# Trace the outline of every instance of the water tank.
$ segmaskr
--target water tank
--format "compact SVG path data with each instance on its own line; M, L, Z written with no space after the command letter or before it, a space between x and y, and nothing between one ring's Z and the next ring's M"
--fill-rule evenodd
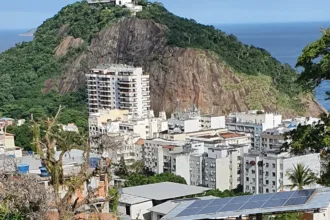
M21 164L17 166L18 172L21 174L27 174L29 170L29 165L25 164Z
M43 177L48 177L49 175L49 174L46 167L43 166L39 168L41 173L40 176Z
M89 159L89 162L90 168L96 168L97 167L100 160L100 158L92 157Z
M15 155L8 155L8 158L15 158Z

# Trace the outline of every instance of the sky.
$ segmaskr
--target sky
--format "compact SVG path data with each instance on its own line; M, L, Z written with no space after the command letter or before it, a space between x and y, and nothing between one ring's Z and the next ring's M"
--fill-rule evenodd
M203 24L223 24L246 23L271 23L294 22L317 21L329 21L330 17L328 10L330 7L330 0L157 0L164 4L167 9L177 15L184 17L191 18ZM77 0L11 0L1 2L0 13L0 29L27 29L37 27L46 19L51 17L59 11L65 5L75 2Z

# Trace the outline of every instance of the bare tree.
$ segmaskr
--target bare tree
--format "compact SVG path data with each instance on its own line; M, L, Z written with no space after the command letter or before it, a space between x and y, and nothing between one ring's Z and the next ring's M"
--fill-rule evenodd
M60 106L58 111L54 117L48 118L40 124L41 123L34 122L33 129L34 137L34 141L37 151L45 165L51 176L51 182L54 188L54 203L59 215L60 219L68 219L78 213L88 210L97 210L94 204L95 196L94 191L88 188L88 195L80 201L78 197L73 201L76 191L81 189L84 183L90 179L95 173L101 171L99 170L90 168L89 164L91 151L91 146L87 137L81 135L73 132L63 132L58 127L58 118L63 108ZM72 176L68 180L64 177L63 166L63 158L66 153L73 149L79 149L84 151L83 155L84 161L80 168L79 172ZM102 136L93 137L93 141L98 143L100 147L99 152L111 148L113 148L120 145L120 140ZM64 186L65 184L66 188L64 196L60 196L60 186ZM55 150L57 146L61 151L59 158L55 158ZM111 161L107 161L103 164L106 168L110 168ZM104 204L112 198L108 197L104 203ZM83 208L89 205L89 209Z

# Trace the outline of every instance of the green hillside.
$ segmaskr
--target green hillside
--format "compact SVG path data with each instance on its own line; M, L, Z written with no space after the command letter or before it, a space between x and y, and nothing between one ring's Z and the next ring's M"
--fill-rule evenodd
M61 96L56 90L46 93L42 92L45 85L45 81L51 78L58 79L65 70L65 64L69 63L86 50L92 39L100 30L114 23L121 18L130 16L128 9L106 5L91 6L83 1L65 7L57 14L43 23L38 29L32 42L18 44L15 48L10 49L0 55L0 102L2 115L15 118L27 118L32 112L36 118L54 114L59 104L66 106L61 119L62 123L74 122L83 130L87 130L87 112L85 87L75 92ZM270 55L267 51L240 43L235 36L226 34L212 27L199 24L192 20L181 18L170 13L160 3L149 3L136 17L144 19L151 19L158 23L166 25L168 29L168 44L180 47L187 47L211 50L217 54L226 64L238 72L253 75L264 75L271 76L275 85L282 94L292 97L297 95L300 89L294 82L298 76L296 72L287 65L282 65ZM72 49L63 57L54 57L54 50L65 36L72 36L76 38L82 38L85 43L78 48Z

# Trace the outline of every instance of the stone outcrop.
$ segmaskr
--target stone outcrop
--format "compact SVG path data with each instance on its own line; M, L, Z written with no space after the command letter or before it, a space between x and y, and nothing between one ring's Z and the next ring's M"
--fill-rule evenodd
M67 69L59 83L59 90L61 94L77 89L85 85L84 74L91 68L95 68L98 64L107 63L123 63L142 67L146 73L150 74L151 96L151 106L156 111L164 110L171 112L176 108L179 102L182 109L189 107L194 103L205 113L214 114L223 114L233 111L245 111L249 109L259 107L269 111L280 111L287 117L296 116L297 112L282 105L278 98L281 94L274 87L270 78L265 76L250 76L235 73L231 68L227 66L212 52L196 49L187 49L168 46L166 40L166 27L160 25L148 20L142 20L135 18L131 18L122 21L115 25L101 31L92 41L88 51L82 54L72 63L68 64ZM302 114L316 116L325 110L313 100L310 96L306 101L306 111Z
M83 42L84 41L80 38L75 38L71 36L66 36L62 41L55 49L55 55L59 57L61 56L65 56L70 48L76 48L80 46Z

